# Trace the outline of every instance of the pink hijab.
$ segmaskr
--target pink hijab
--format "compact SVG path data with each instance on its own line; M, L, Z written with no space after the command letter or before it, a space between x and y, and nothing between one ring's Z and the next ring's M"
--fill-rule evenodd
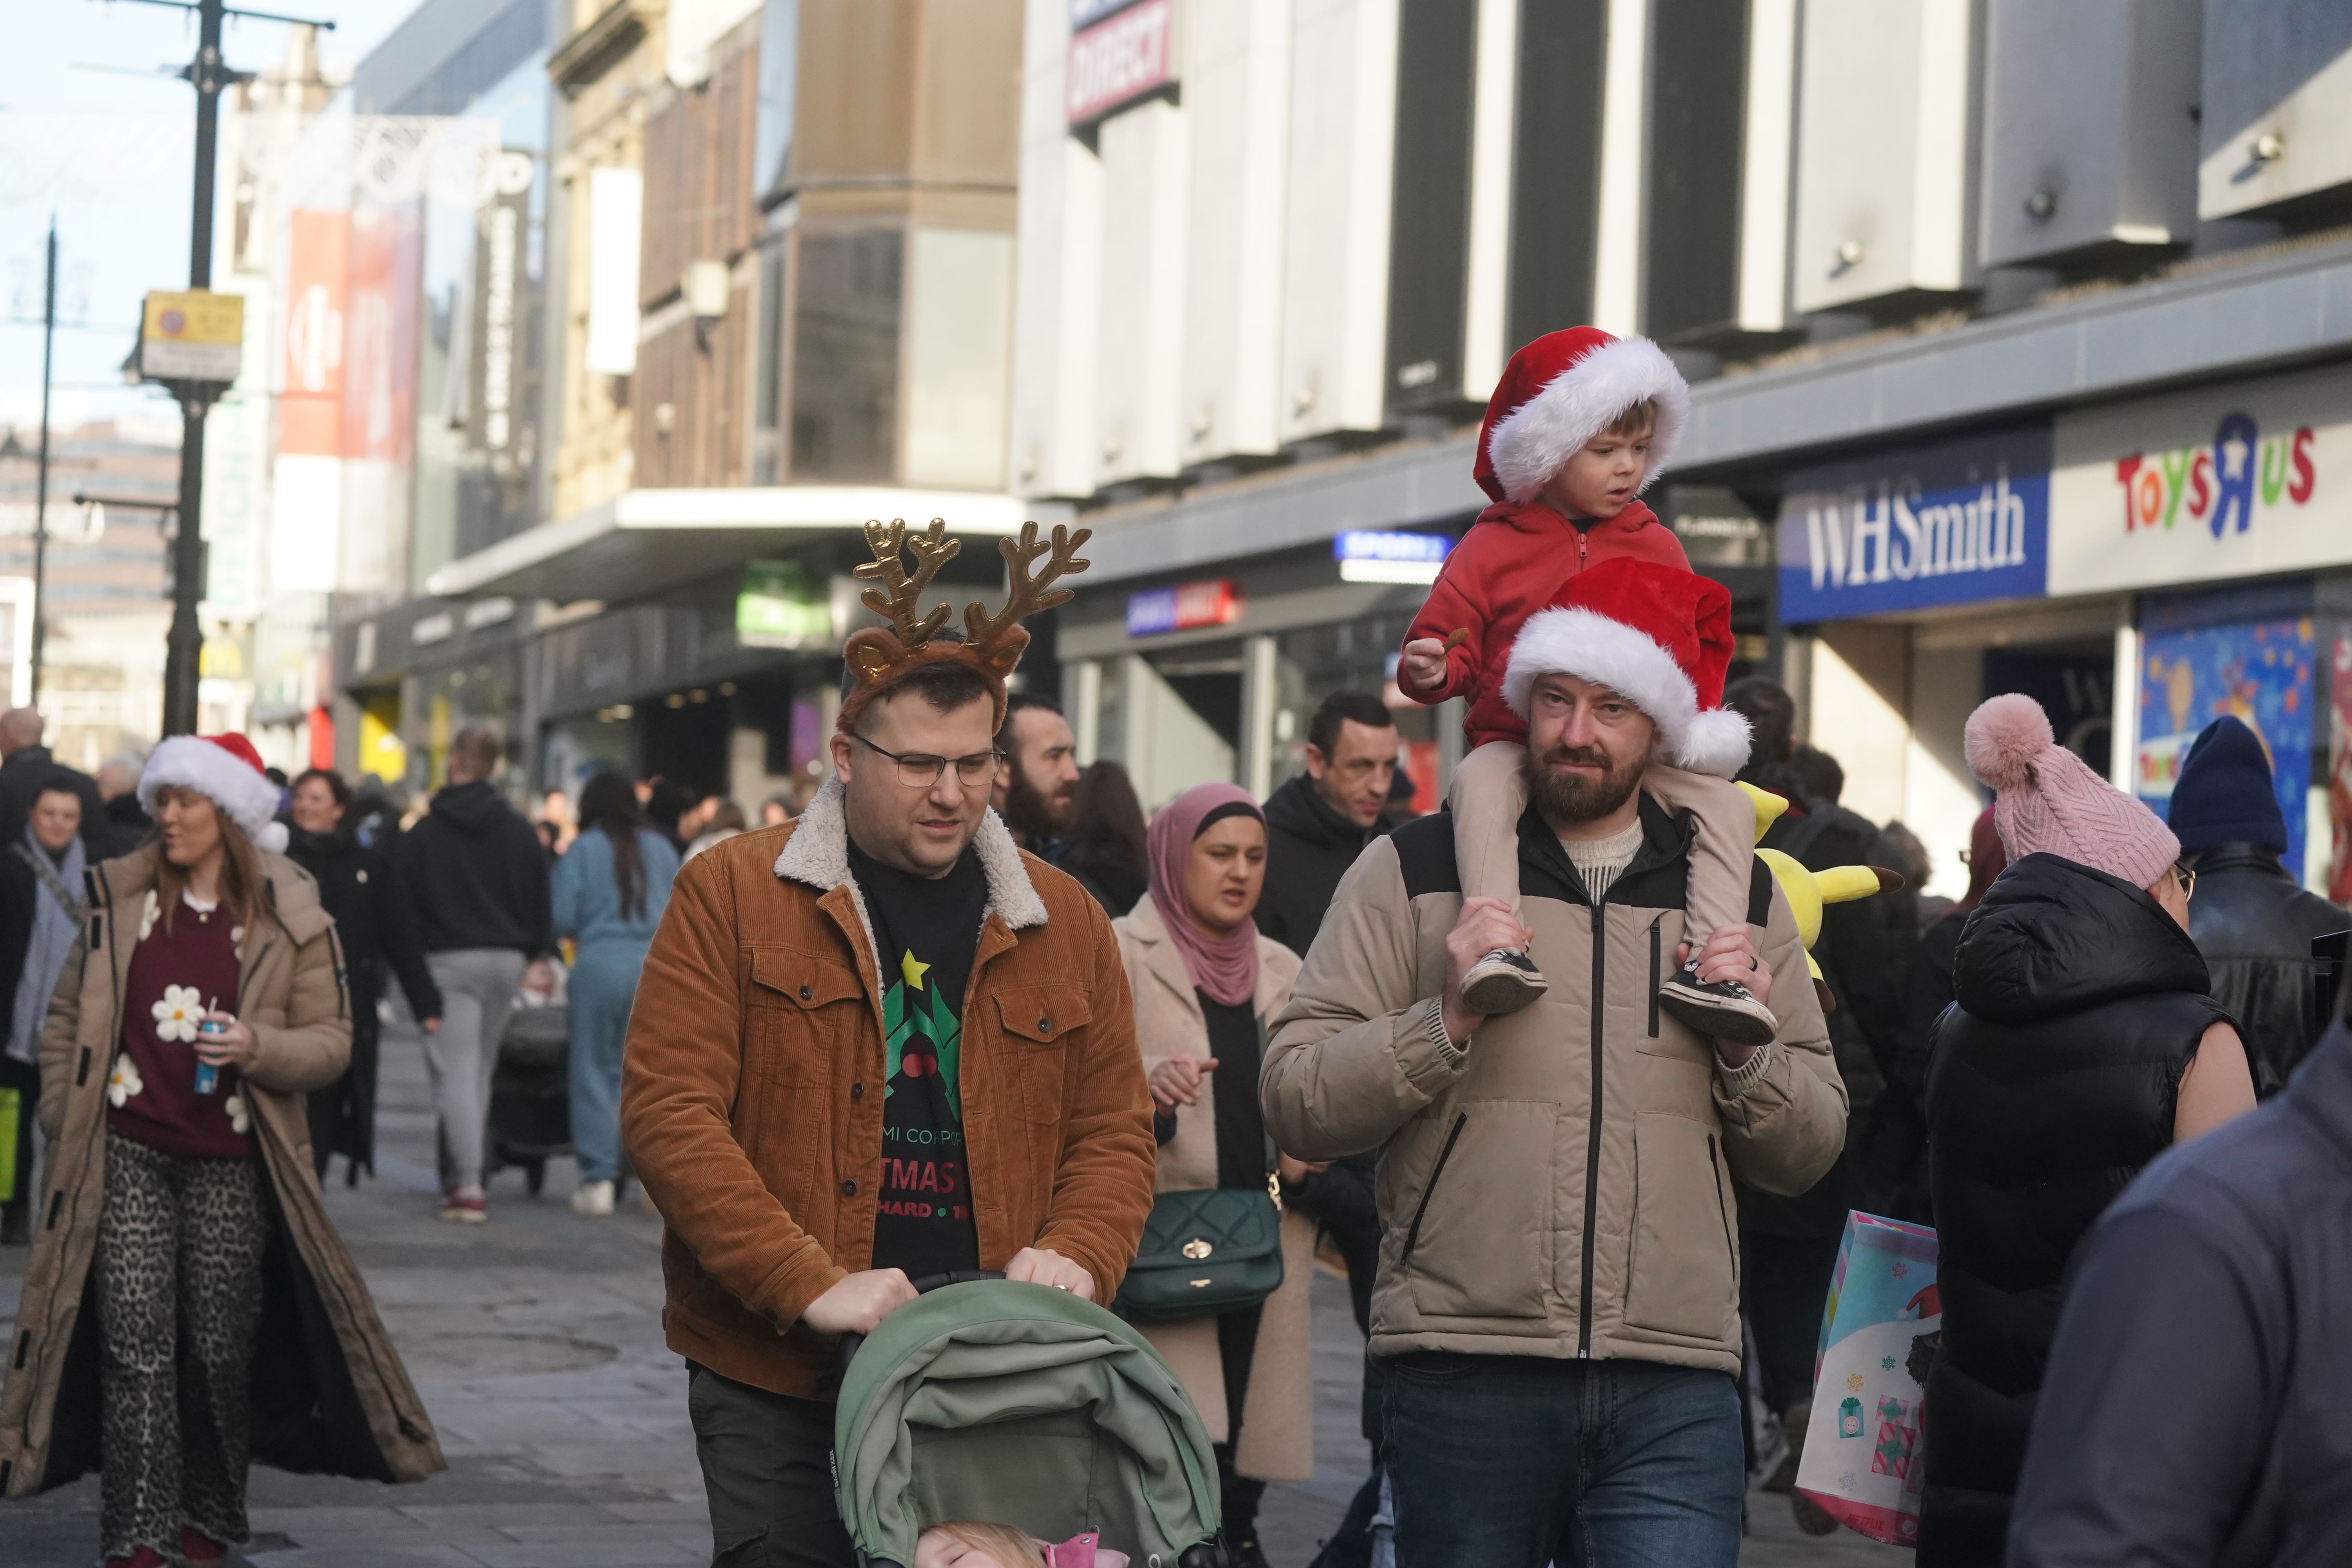
M1223 807L1240 806L1263 823L1263 814L1248 792L1232 784L1209 783L1188 789L1157 813L1147 829L1147 858L1151 897L1195 986L1218 1003L1230 1005L1248 1004L1254 997L1258 970L1255 926L1247 919L1222 937L1210 937L1194 922L1184 899L1184 874L1190 848L1210 816Z

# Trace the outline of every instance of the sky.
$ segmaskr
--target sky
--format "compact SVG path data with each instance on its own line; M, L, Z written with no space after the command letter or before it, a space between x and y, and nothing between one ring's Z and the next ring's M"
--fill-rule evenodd
M158 389L124 386L118 368L131 348L145 291L187 287L195 95L186 82L159 70L183 68L195 52L194 15L135 0L16 0L0 60L0 426L37 426L41 386L43 258L47 224L54 212L59 237L59 295L51 422L60 431L91 418L130 418L177 434L177 407ZM343 76L410 13L418 0L247 0L253 8L336 23L320 40L322 62ZM231 68L250 70L275 63L284 51L288 28L279 22L229 18L223 47Z

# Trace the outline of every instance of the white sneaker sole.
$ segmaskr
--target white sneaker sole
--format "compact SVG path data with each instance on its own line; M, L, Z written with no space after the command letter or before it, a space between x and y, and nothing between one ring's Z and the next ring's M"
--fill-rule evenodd
M1482 975L1475 965L1465 978L1463 994L1464 1005L1472 1011L1489 1017L1507 1015L1521 1009L1537 1000L1547 989L1546 983L1507 964L1497 964Z

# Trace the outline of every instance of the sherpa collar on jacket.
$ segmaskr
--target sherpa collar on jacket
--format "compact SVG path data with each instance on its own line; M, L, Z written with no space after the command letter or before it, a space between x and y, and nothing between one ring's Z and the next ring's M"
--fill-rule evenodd
M826 781L808 805L772 865L778 879L803 883L822 892L846 886L870 949L876 946L872 922L863 895L850 876L843 787L838 778ZM997 812L988 809L971 845L979 857L990 892L984 914L996 913L1013 932L1045 925L1048 913L1024 865L1022 854Z

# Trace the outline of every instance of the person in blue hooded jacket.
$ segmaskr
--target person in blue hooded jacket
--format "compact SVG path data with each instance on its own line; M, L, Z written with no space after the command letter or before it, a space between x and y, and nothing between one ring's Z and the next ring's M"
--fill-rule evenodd
M2200 733L2185 758L2168 806L2168 823L2197 880L2189 933L2207 963L2213 998L2240 1026L2259 1095L2266 1098L2280 1089L2327 1026L2326 1009L2315 988L2312 939L2352 927L2352 914L2300 887L2295 871L2281 863L2290 841L2273 783L2272 762L2257 734L2235 716L2217 718Z
M672 840L648 825L629 779L607 770L593 776L581 792L579 835L551 873L554 933L577 944L569 980L571 1122L581 1177L572 1203L575 1212L597 1216L612 1214L620 1158L617 1113L624 1043L639 975L681 860Z

